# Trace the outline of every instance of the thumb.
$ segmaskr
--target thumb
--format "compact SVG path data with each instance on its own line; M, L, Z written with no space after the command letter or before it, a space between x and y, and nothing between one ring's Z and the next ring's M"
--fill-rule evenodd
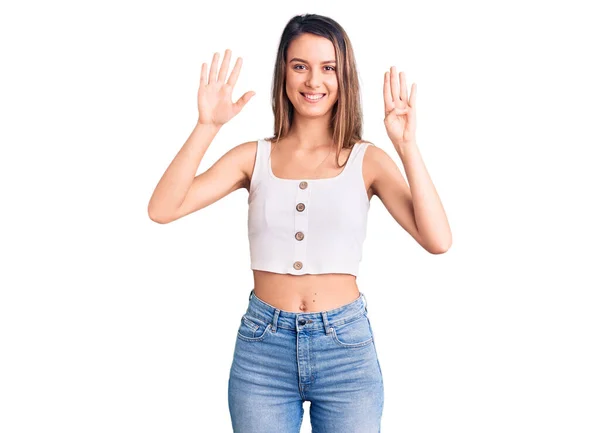
M255 92L251 91L249 91L242 95L234 105L236 110L236 112L240 112L243 108L255 94Z

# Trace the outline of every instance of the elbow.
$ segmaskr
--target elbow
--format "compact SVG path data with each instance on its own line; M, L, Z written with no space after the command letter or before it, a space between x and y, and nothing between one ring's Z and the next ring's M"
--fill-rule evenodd
M157 217L149 213L148 215L150 219L151 220L156 223L161 224L165 224L166 222L164 220Z
M446 253L450 248L452 244L451 240L449 242L445 244L441 244L434 247L428 249L429 252L436 255Z
M152 221L157 223L160 224L166 224L170 222L171 220L161 215L154 210L149 207L148 210L148 216Z
M160 224L167 224L169 221L158 218L157 218L150 216L150 219L154 222Z

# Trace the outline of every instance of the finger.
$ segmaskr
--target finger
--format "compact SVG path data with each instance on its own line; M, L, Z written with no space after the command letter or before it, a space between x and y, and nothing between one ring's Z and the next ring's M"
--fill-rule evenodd
M219 52L215 52L213 56L212 62L211 64L209 76L209 80L208 84L210 84L216 81L216 74L219 56Z
M386 115L393 107L394 106L390 88L389 72L387 70L384 75L384 86L383 90L384 104L384 108Z
M400 72L399 76L400 84L400 97L402 101L406 101L408 100L407 93L406 82L406 78L404 72Z
M236 83L241 69L242 63L242 58L238 57L227 83L233 87Z
M413 83L411 87L411 92L410 96L409 105L414 108L415 106L416 108L416 83Z
M206 86L207 82L206 81L206 71L207 67L206 63L202 63L201 72L200 83L200 87L202 87Z
M229 69L229 64L231 55L231 51L230 49L226 49L219 73L218 77L218 81L223 82L224 82Z
M392 90L392 97L394 102L400 98L399 85L397 80L396 67L392 65L390 75Z
M240 112L247 103L255 94L255 92L251 91L249 91L242 95L234 105L236 114Z

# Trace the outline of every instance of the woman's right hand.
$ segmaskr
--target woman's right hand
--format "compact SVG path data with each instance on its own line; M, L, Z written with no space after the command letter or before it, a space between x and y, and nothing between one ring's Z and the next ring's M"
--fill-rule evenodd
M226 77L229 67L229 63L231 55L231 50L227 49L217 77L217 72L219 53L214 54L207 83L206 68L206 63L202 63L200 84L198 95L199 124L221 126L238 114L256 92L250 91L246 92L237 102L232 103L231 95L239 74L242 63L241 57L238 58L227 82L225 82Z

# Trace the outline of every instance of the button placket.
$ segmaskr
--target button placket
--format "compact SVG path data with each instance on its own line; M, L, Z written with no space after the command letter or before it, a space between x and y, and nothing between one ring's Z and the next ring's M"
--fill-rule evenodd
M310 186L307 181L303 181L298 184L296 199L296 212L294 212L294 231L293 235L294 249L293 262L292 267L295 273L299 274L306 264L307 250L308 222L308 206L310 191ZM298 207L300 203L302 206Z

